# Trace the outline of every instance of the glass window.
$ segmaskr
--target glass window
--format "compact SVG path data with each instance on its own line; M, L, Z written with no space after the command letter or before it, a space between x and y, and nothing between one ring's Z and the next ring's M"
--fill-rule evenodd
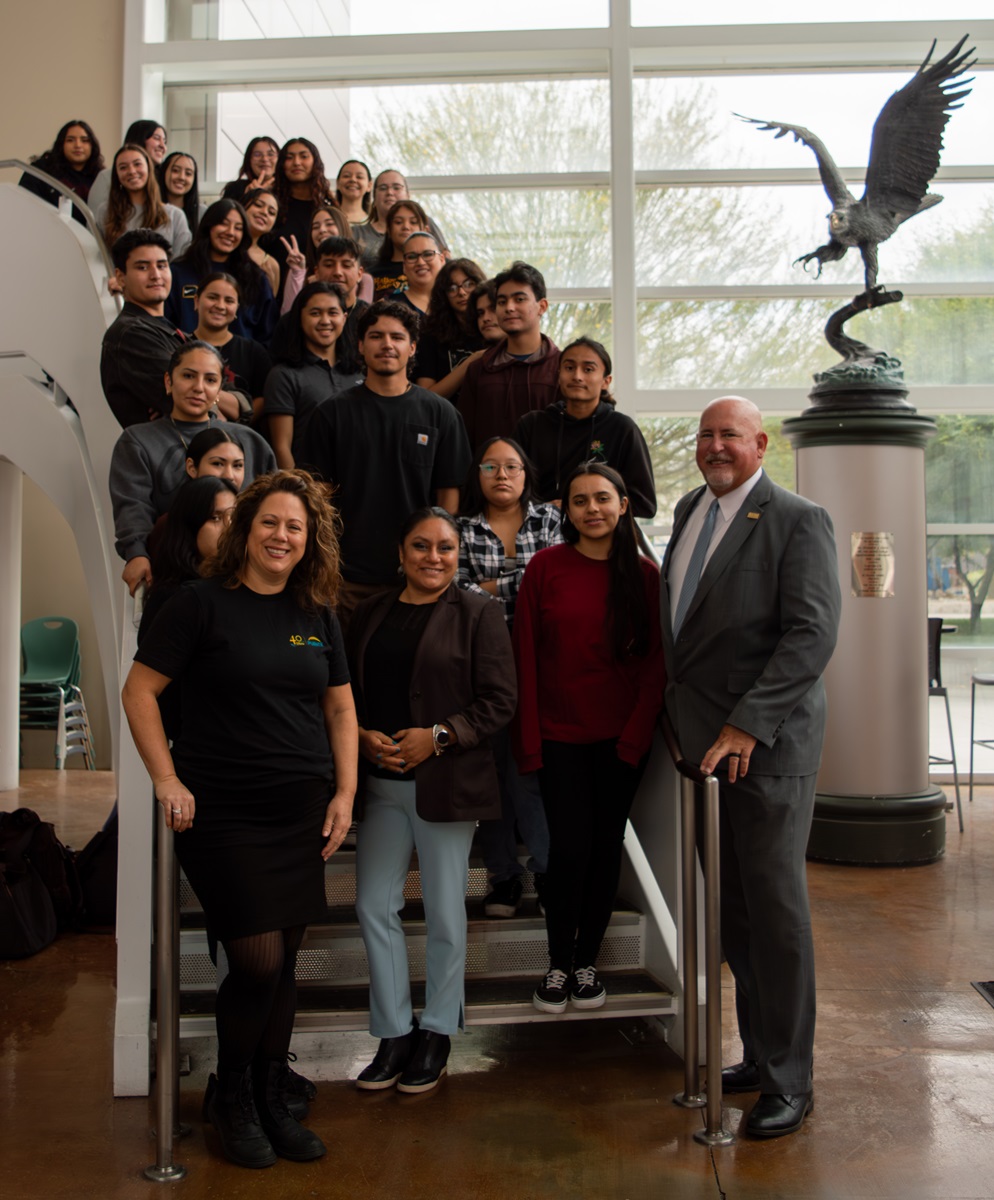
M549 288L610 286L611 277L611 253L609 192L598 189L550 189L456 192L417 192L417 199L440 226L453 254L472 258L491 274L522 258L542 271Z
M203 39L226 40L392 34L413 34L606 27L608 23L608 0L547 0L539 6L529 0L503 0L500 5L476 6L451 0L434 0L430 3L415 4L407 0L379 0L374 4L350 3L346 0L166 0L167 37L171 40Z
M791 0L760 0L747 6L736 0L708 0L708 4L695 6L661 5L658 0L632 0L632 25L637 26L723 25L826 22L830 16L823 7L813 6L809 9ZM845 21L892 21L896 14L893 0L865 0L858 8L846 9ZM987 0L957 0L953 12L943 14L943 20L987 20L991 14ZM900 9L901 20L933 21L937 15L934 0L903 0Z
M994 415L952 415L936 416L937 434L926 444L926 477L927 519L930 524L986 523L994 521Z
M803 74L752 74L699 77L652 77L635 79L633 110L636 170L817 167L814 152L788 135L780 138L736 118L735 114L807 127L822 140L835 162L841 167L861 167L867 164L874 122L889 97L913 76L913 72L849 73L814 71ZM972 92L946 124L941 165L990 163L994 158L994 127L986 115L994 109L994 72L972 70Z
M746 186L735 188L640 188L637 194L636 226L638 253L636 263L638 286L803 284L814 281L816 262L806 272L795 259L825 243L829 235L825 215L829 204L819 184L797 186ZM994 184L948 184L941 187L942 204L906 222L879 250L881 282L994 281ZM859 251L851 248L843 260L826 265L821 277L824 282L862 284L863 266Z

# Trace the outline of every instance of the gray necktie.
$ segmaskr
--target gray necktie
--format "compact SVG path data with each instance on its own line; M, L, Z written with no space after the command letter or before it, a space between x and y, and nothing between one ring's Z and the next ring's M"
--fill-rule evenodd
M677 636L696 592L714 529L719 502L716 498L710 505L689 562L679 598L673 622L673 638Z

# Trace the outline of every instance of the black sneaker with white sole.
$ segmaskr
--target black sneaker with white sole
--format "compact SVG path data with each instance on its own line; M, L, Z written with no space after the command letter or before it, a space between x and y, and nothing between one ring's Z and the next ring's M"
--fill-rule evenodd
M593 1009L602 1007L606 1003L607 995L606 990L598 978L593 966L575 970L572 975L569 991L569 1001L575 1008L584 1009Z
M564 971L551 968L533 994L533 1005L540 1011L550 1013L561 1013L565 1011L568 999L568 976Z
M485 896L483 904L485 915L489 918L498 918L509 919L515 916L522 896L523 886L520 876L512 876L511 878L497 882L493 886L491 891Z

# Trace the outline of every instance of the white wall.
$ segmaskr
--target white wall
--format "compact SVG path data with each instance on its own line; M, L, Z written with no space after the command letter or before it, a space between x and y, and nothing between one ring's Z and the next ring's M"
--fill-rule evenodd
M29 4L4 5L4 36L0 75L0 158L27 158L49 147L62 124L74 118L87 120L96 133L106 157L114 155L122 132L121 112L124 0L88 0L85 5L69 6L62 0L33 0ZM24 494L22 620L53 613L73 618L80 625L83 689L93 727L99 767L110 767L110 735L93 620L79 556L67 523L40 489L26 480ZM39 732L26 735L24 766L52 766L52 734ZM72 767L81 765L81 757L70 760Z

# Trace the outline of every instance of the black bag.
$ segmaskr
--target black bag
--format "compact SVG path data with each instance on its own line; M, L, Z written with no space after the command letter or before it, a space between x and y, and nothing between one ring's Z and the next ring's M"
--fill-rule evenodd
M26 957L35 954L53 941L58 929L54 905L48 889L30 857L31 846L40 822L35 814L30 813L35 821L12 820L20 814L1 813L0 818L0 958L5 959Z
M115 926L116 920L118 850L118 818L116 809L103 828L91 838L84 848L77 853L75 863L82 892L85 922L89 926Z
M51 823L42 821L33 810L22 808L10 813L0 813L0 857L13 871L12 879L23 889L26 875L25 864L29 864L48 894L55 917L57 931L80 928L82 921L82 895L72 853L59 840ZM49 938L34 949L22 952L26 954L34 953L53 939Z

